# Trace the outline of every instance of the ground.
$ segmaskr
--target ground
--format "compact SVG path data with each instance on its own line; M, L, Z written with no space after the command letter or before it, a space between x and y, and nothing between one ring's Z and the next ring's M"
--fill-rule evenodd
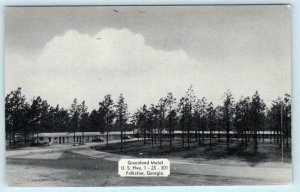
M118 140L110 143L109 148L106 148L105 143L88 143L82 146L60 145L56 145L45 147L31 147L15 150L7 150L6 155L7 164L6 173L6 181L8 186L141 186L170 185L174 186L187 185L255 185L278 184L287 184L291 183L292 170L291 167L291 159L289 151L281 155L281 151L277 144L266 141L264 142L260 141L257 153L252 153L251 146L246 149L240 146L240 141L232 141L230 144L230 149L226 151L226 146L224 141L213 144L210 148L208 143L199 145L193 141L190 148L181 149L181 139L174 139L172 151L168 148L169 144L167 140L163 142L162 148L159 148L157 143L152 149L150 140L147 141L147 145L143 146L143 142L132 139L126 142L125 152L120 152L120 144ZM117 163L122 158L166 158L170 160L171 164L171 173L169 177L134 178L122 177L118 176Z

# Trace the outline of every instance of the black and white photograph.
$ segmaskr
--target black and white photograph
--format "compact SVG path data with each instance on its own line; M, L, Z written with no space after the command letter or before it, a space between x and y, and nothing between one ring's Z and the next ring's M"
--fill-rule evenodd
M5 6L5 123L6 159L5 182L8 187L89 187L134 186L187 186L288 185L292 183L292 153L291 40L291 6L286 4L260 5L205 5L107 6Z

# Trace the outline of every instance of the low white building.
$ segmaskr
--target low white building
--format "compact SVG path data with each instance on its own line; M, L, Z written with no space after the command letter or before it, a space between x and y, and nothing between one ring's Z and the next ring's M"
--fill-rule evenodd
M105 133L93 132L83 132L85 133L79 132L68 132L57 132L53 133L43 133L35 134L34 137L34 142L37 143L61 144L68 143L73 143L92 142L98 140L106 140L107 136L105 131ZM109 132L108 135L108 140L113 140L120 139L121 133L119 132ZM134 133L131 131L126 131L128 132L123 132L124 135L126 135L130 136Z
M34 135L34 142L37 143L61 144L68 143L83 143L97 141L102 141L106 140L107 136L106 132L102 133L96 132L83 132L85 133L79 132L65 132L57 132L55 133L41 133ZM275 132L271 131L257 131L257 136L260 138L264 137L265 138L271 138ZM121 138L121 132L117 131L108 132L108 140L116 140ZM124 131L123 134L124 139L132 138L136 134L138 134L134 131ZM226 131L214 131L214 137L218 137L225 138L226 136ZM231 138L236 138L240 137L239 133L232 131L229 132ZM177 137L181 137L183 131L179 130L176 130L172 133ZM204 137L209 138L210 135L210 131L204 131ZM166 131L162 131L163 137L168 137L169 133ZM196 131L190 131L191 136L193 137ZM151 133L147 133L146 137L149 138L151 137ZM248 136L254 134L253 132L247 132ZM202 131L196 133L202 135ZM140 136L143 137L143 133L140 133ZM187 134L186 130L184 134ZM156 134L159 135L158 131Z

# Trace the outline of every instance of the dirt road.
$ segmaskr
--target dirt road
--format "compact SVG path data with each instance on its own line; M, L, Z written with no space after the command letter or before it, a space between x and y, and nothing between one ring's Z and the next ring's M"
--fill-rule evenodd
M174 186L187 185L251 185L280 184L288 184L291 180L291 164L283 164L274 163L267 166L260 165L255 167L251 167L244 164L229 163L221 160L212 162L198 163L189 159L170 159L171 163L171 175L166 178L123 178L118 175L117 165L119 158L133 158L130 156L118 155L118 154L92 150L87 146L76 147L64 146L31 150L29 149L14 153L10 151L7 155L7 162L6 179L8 186L123 186L170 185Z

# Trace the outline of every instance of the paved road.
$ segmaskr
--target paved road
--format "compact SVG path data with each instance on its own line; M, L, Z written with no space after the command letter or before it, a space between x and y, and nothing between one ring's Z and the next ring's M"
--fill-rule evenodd
M20 149L11 150L7 150L6 153L6 157L23 158L28 156L37 155L36 158L38 158L38 155L43 154L43 155L47 154L56 153L62 153L68 150L88 149L93 146L99 146L106 145L106 143L104 142L99 143L95 142L93 143L85 143L85 145L80 145L74 146L71 144L56 144L48 146L36 147L28 147ZM113 140L108 143L118 143L121 141L119 140ZM126 141L133 141L138 140L135 138L133 138L128 140ZM41 157L39 158L44 158L42 157Z

